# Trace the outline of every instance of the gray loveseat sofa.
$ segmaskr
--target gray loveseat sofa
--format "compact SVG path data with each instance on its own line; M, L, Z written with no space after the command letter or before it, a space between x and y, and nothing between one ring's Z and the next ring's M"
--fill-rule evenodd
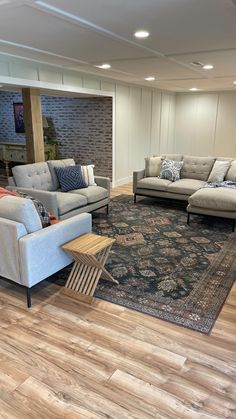
M110 179L105 177L95 176L96 186L89 186L85 188L74 190L67 192L61 192L55 169L55 167L63 167L76 164L73 159L66 159L62 160L54 160L12 167L13 177L9 178L9 182L8 189L21 191L37 199L43 203L46 209L58 218L62 220L84 212L90 212L98 209L104 207L108 208L110 197Z
M173 182L163 179L161 179L157 176L153 177L145 175L145 169L133 172L133 183L134 203L138 195L143 196L166 198L188 201L187 211L189 224L190 214L197 214L215 216L233 219L233 232L235 227L236 211L236 189L232 189L223 187L219 187L215 189L206 188L208 179L216 159L224 161L230 161L230 166L225 176L225 180L236 182L236 159L221 157L208 157L184 156L177 154L168 154L160 157L164 159L175 160L183 160L183 165L180 174L180 180Z

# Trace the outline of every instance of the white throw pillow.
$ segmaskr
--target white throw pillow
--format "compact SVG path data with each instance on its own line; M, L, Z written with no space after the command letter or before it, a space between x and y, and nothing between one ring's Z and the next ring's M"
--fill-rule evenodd
M226 174L229 168L231 163L230 161L226 161L216 160L214 164L208 179L208 182L223 182Z
M95 183L94 174L94 165L89 165L85 166L81 166L81 169L83 178L88 186L96 186L97 184Z
M161 163L162 161L161 157L148 157L146 158L145 159L145 176L148 177L158 177L160 174Z

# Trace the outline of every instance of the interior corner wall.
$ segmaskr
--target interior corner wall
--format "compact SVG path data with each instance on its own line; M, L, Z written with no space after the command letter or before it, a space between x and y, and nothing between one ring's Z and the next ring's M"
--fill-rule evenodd
M174 145L174 152L192 155L205 156L209 155L227 157L236 157L236 92L228 91L230 92L216 92L187 94L185 93L177 93L176 98L175 128Z

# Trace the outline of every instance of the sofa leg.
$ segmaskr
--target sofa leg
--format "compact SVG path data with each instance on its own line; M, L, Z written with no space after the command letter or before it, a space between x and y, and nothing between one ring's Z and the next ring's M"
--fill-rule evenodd
M190 214L188 211L187 216L187 223L189 226L190 222Z
M136 198L136 194L134 194L134 203L136 203L137 202Z
M26 288L27 300L27 307L30 308L31 306L31 288L26 287L28 288Z
M108 216L109 212L109 204L107 204L106 207L106 213Z
M233 221L232 228L232 232L236 231L235 230L235 218Z

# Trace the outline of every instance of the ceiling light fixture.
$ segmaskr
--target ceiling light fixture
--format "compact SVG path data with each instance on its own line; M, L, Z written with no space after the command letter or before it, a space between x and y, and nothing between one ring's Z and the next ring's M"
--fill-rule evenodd
M206 64L205 66L204 64L202 68L205 70L210 70L214 68L214 66L210 64Z
M189 91L198 91L199 89L195 87L191 88L190 87Z
M203 67L204 64L202 62L198 61L193 61L189 63L192 65L198 67Z
M145 80L148 81L154 81L155 79L155 77L151 76L150 77L146 77Z
M236 85L236 81L232 81L234 82L232 83Z
M134 34L135 37L138 38L145 38L149 37L150 33L147 31L143 30L138 30L140 31L136 31Z
M94 66L101 69L105 69L106 70L111 68L111 65L107 63L105 63L100 65L96 65Z

